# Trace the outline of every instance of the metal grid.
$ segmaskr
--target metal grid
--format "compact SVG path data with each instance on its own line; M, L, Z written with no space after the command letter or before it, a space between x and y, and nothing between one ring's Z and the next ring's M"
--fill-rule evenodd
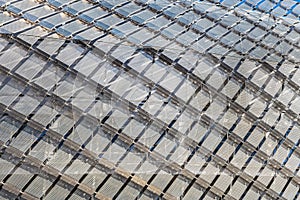
M113 1L90 2L77 0L73 1L1 1L1 51L0 55L1 75L0 100L1 114L1 166L1 194L3 198L46 199L155 199L159 198L208 199L212 198L225 199L297 199L299 195L299 135L298 131L299 95L298 67L299 61L298 2L293 4L269 1L223 1L218 3L211 1Z

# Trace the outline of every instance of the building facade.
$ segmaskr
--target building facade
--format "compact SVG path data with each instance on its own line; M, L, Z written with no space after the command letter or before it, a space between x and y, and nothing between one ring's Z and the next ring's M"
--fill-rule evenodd
M300 80L300 19L300 3L292 0L277 1L273 0L176 0L0 0L0 169L0 199L45 199L50 200L77 199L118 199L122 200L179 199L189 200L200 199L280 199L295 200L300 199L300 151L299 147L300 132L299 128L300 98L299 90Z

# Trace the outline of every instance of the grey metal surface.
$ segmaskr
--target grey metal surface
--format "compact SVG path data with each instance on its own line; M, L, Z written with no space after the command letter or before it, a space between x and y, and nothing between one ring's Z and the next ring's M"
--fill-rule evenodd
M27 1L0 1L0 110L1 114L0 127L1 152L0 157L0 196L5 199L206 199L299 199L299 174L300 154L299 147L299 70L300 56L299 3L294 1L182 1L153 0L75 1Z

